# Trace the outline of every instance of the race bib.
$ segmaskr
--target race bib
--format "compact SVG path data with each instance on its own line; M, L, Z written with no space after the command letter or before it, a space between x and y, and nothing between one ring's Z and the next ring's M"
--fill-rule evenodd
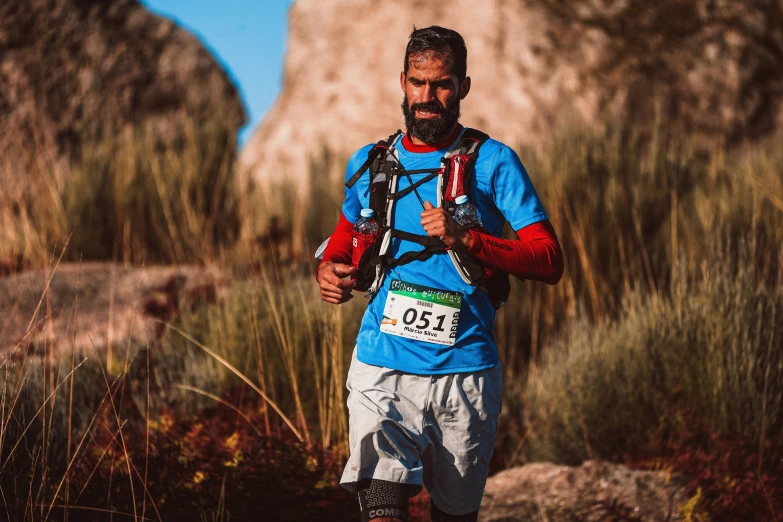
M391 281L389 292L386 301L380 330L389 334L438 344L453 345L456 341L462 298L461 292L450 292L396 280Z

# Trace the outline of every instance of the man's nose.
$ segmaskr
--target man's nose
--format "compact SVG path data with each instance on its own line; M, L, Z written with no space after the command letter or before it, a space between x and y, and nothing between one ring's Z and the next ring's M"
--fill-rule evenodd
M428 102L432 101L435 97L435 90L430 83L425 83L421 91L421 96L422 102Z

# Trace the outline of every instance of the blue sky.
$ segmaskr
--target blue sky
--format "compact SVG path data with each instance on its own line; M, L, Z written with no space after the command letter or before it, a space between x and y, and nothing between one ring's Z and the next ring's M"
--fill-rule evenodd
M240 90L248 115L248 123L240 132L240 145L245 142L271 106L281 87L287 25L287 12L292 0L141 0L152 11L172 19L199 37L222 63Z

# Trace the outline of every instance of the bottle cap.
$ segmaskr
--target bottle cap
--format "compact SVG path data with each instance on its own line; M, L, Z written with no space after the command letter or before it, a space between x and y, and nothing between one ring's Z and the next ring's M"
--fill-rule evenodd
M468 202L468 196L466 195L460 195L462 196L458 196L455 200L456 205L460 205Z
M360 213L361 217L370 218L374 216L374 212L373 209L369 208L363 208Z

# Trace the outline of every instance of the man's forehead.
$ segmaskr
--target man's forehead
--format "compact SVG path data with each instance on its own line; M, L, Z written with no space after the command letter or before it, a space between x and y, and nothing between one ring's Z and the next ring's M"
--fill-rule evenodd
M453 61L449 55L432 50L428 50L410 54L409 56L409 70L414 69L422 71L430 67L446 69L445 73L450 74L453 63Z

